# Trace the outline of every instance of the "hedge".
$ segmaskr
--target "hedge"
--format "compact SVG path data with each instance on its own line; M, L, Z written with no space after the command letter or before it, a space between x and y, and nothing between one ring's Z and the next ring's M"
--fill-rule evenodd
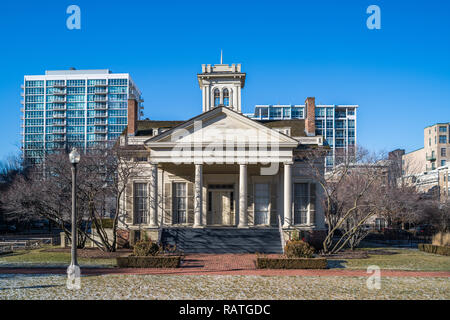
M116 260L118 267L123 268L178 268L180 264L181 256L142 256L144 257L136 256L129 256L127 257L117 257Z
M324 258L257 258L256 265L258 269L327 269L327 260Z
M448 246L440 246L429 244L418 244L418 249L425 252L430 253L441 255L450 256L450 247Z
M100 225L105 229L112 229L113 227L113 225L114 219L110 218L103 218L98 220L99 225ZM95 225L96 224L92 223L92 227L95 229Z

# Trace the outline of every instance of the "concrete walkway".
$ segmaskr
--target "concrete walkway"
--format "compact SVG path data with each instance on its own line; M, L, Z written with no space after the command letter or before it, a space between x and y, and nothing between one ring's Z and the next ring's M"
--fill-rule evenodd
M249 275L272 276L344 276L355 277L360 276L367 277L369 274L364 270L336 269L312 270L287 270L265 269L255 269L255 254L222 254L220 255L208 254L187 255L179 268L170 269L148 268L90 268L86 267L81 269L83 275L125 274L170 275ZM450 277L450 272L444 271L431 272L417 271L381 270L381 276L390 277ZM0 268L0 274L66 274L66 268Z

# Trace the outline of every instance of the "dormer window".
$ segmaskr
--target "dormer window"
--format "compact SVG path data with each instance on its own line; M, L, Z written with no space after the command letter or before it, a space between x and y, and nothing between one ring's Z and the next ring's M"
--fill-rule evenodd
M216 107L220 105L220 93L219 89L216 88L214 91L214 106Z
M229 91L226 87L223 91L223 102L224 106L229 106Z

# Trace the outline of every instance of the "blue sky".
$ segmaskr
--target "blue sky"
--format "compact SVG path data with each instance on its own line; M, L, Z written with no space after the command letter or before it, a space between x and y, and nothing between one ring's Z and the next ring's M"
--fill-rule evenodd
M302 104L307 96L316 96L316 103L331 104L358 104L358 143L374 151L405 148L408 152L423 146L423 127L434 123L450 121L450 0L402 1L398 0L382 1L282 1L247 0L235 1L101 1L26 1L2 2L0 13L0 65L2 72L0 79L0 159L17 151L20 144L20 85L25 74L43 74L45 70L76 68L108 68L115 72L129 72L145 97L145 116L155 120L172 119L180 120L189 118L201 112L201 94L196 77L203 63L219 63L220 49L224 49L224 63L241 63L247 78L243 93L243 112L251 112L256 104ZM66 25L66 7L76 3L81 9L81 30L67 30ZM381 30L369 30L366 26L366 7L376 3L381 9Z

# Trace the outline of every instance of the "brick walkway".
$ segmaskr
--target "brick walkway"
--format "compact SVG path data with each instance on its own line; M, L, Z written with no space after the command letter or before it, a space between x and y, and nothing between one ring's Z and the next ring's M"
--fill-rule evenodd
M144 268L82 268L82 274L87 275L118 274L137 274L160 275L250 275L273 276L360 276L368 277L368 273L364 270L335 269L315 270L277 270L273 269L269 270L256 269L255 264L255 255L251 254L224 254L220 255L204 254L186 256L180 268L168 269ZM381 275L387 277L450 277L450 272L441 271L437 272L411 271L387 270L381 270ZM66 274L66 268L0 268L0 274Z

